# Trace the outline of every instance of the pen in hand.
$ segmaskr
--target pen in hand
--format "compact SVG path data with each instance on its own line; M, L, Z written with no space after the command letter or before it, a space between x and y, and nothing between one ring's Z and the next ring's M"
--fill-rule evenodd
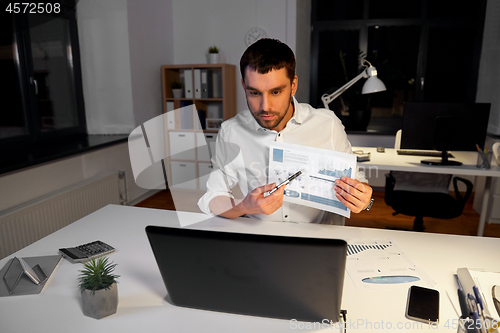
M271 195L273 193L281 187L288 184L291 181L297 177L302 174L302 171L298 171L298 172L291 176L289 178L278 185L266 194L269 195Z

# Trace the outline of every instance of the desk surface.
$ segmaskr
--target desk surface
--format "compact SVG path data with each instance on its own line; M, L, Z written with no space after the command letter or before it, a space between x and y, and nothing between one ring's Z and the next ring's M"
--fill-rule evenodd
M167 303L164 299L167 293L148 242L144 229L148 225L179 226L179 220L175 211L169 211L110 205L54 233L14 254L19 257L37 256L56 254L58 248L73 246L99 239L113 245L118 250L109 256L117 264L116 273L121 276L118 286L119 306L117 313L101 320L96 320L83 315L76 281L82 264L72 264L63 258L40 295L0 298L0 332L27 332L33 329L39 332L219 332L317 332L319 329L291 329L290 321L213 312L177 307ZM455 283L453 275L458 267L480 268L500 271L500 239L420 233L324 225L285 223L256 221L244 218L233 220L218 218L207 220L204 214L178 212L183 223L194 223L189 228L236 232L328 238L340 238L348 241L355 238L374 239L393 238L438 284L434 287L441 292L440 316L442 325L437 328L443 332L457 332L444 324L448 320L453 320L457 318L445 291L449 291L452 297L456 295ZM349 332L374 332L376 325L386 329L389 322L394 329L397 325L406 325L405 332L422 331L421 327L405 318L407 287L387 292L378 290L358 291L346 273L342 305L348 312ZM0 261L1 268L13 256ZM324 332L336 331L329 328Z
M362 150L371 154L370 161L358 163L359 167L363 168L377 167L383 170L391 170L417 172L442 173L448 174L500 177L500 167L493 161L490 169L481 169L476 167L477 158L478 152L462 151L452 151L453 158L449 160L457 160L464 164L460 166L434 166L422 164L420 160L437 159L441 159L434 157L413 156L405 155L398 155L396 149L386 148L384 153L377 153L376 148L368 147L353 147L352 150Z

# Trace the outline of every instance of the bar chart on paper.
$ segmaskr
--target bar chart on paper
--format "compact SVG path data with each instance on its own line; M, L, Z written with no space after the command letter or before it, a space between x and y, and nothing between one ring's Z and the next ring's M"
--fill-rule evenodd
M336 180L342 177L353 178L356 168L356 158L354 155L323 149L302 146L293 144L278 142L272 142L270 146L269 173L269 182L273 182L280 183L299 170L304 171L301 175L288 184L284 194L284 201L302 205L335 213L346 217L350 217L350 211L336 196L336 192L334 188Z
M348 244L347 252L347 256L356 254L364 251L371 250L379 250L377 251L388 249L386 248L392 247L392 243L390 241L386 243L379 244L376 242L372 244Z

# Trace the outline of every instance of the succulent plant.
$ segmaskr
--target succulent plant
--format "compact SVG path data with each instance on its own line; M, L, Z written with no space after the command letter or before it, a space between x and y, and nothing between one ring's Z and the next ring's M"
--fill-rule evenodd
M97 259L93 259L88 262L84 264L84 270L80 270L81 274L79 276L79 287L82 292L87 289L87 290L91 290L94 295L96 290L109 289L113 283L115 283L119 275L113 274L116 264L108 262L108 257L102 257Z

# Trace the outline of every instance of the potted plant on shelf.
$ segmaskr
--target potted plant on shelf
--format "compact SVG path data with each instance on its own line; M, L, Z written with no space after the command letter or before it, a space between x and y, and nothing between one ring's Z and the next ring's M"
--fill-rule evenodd
M172 86L171 84L173 98L179 99L182 98L182 84L180 81L176 80L172 82Z
M80 270L79 283L79 287L81 292L83 311L84 315L97 319L100 319L116 313L118 304L117 281L118 275L113 274L116 264L109 263L107 257L94 259L84 264L84 270Z
M216 64L220 62L220 58L219 49L215 46L213 46L209 48L208 60L209 64Z

